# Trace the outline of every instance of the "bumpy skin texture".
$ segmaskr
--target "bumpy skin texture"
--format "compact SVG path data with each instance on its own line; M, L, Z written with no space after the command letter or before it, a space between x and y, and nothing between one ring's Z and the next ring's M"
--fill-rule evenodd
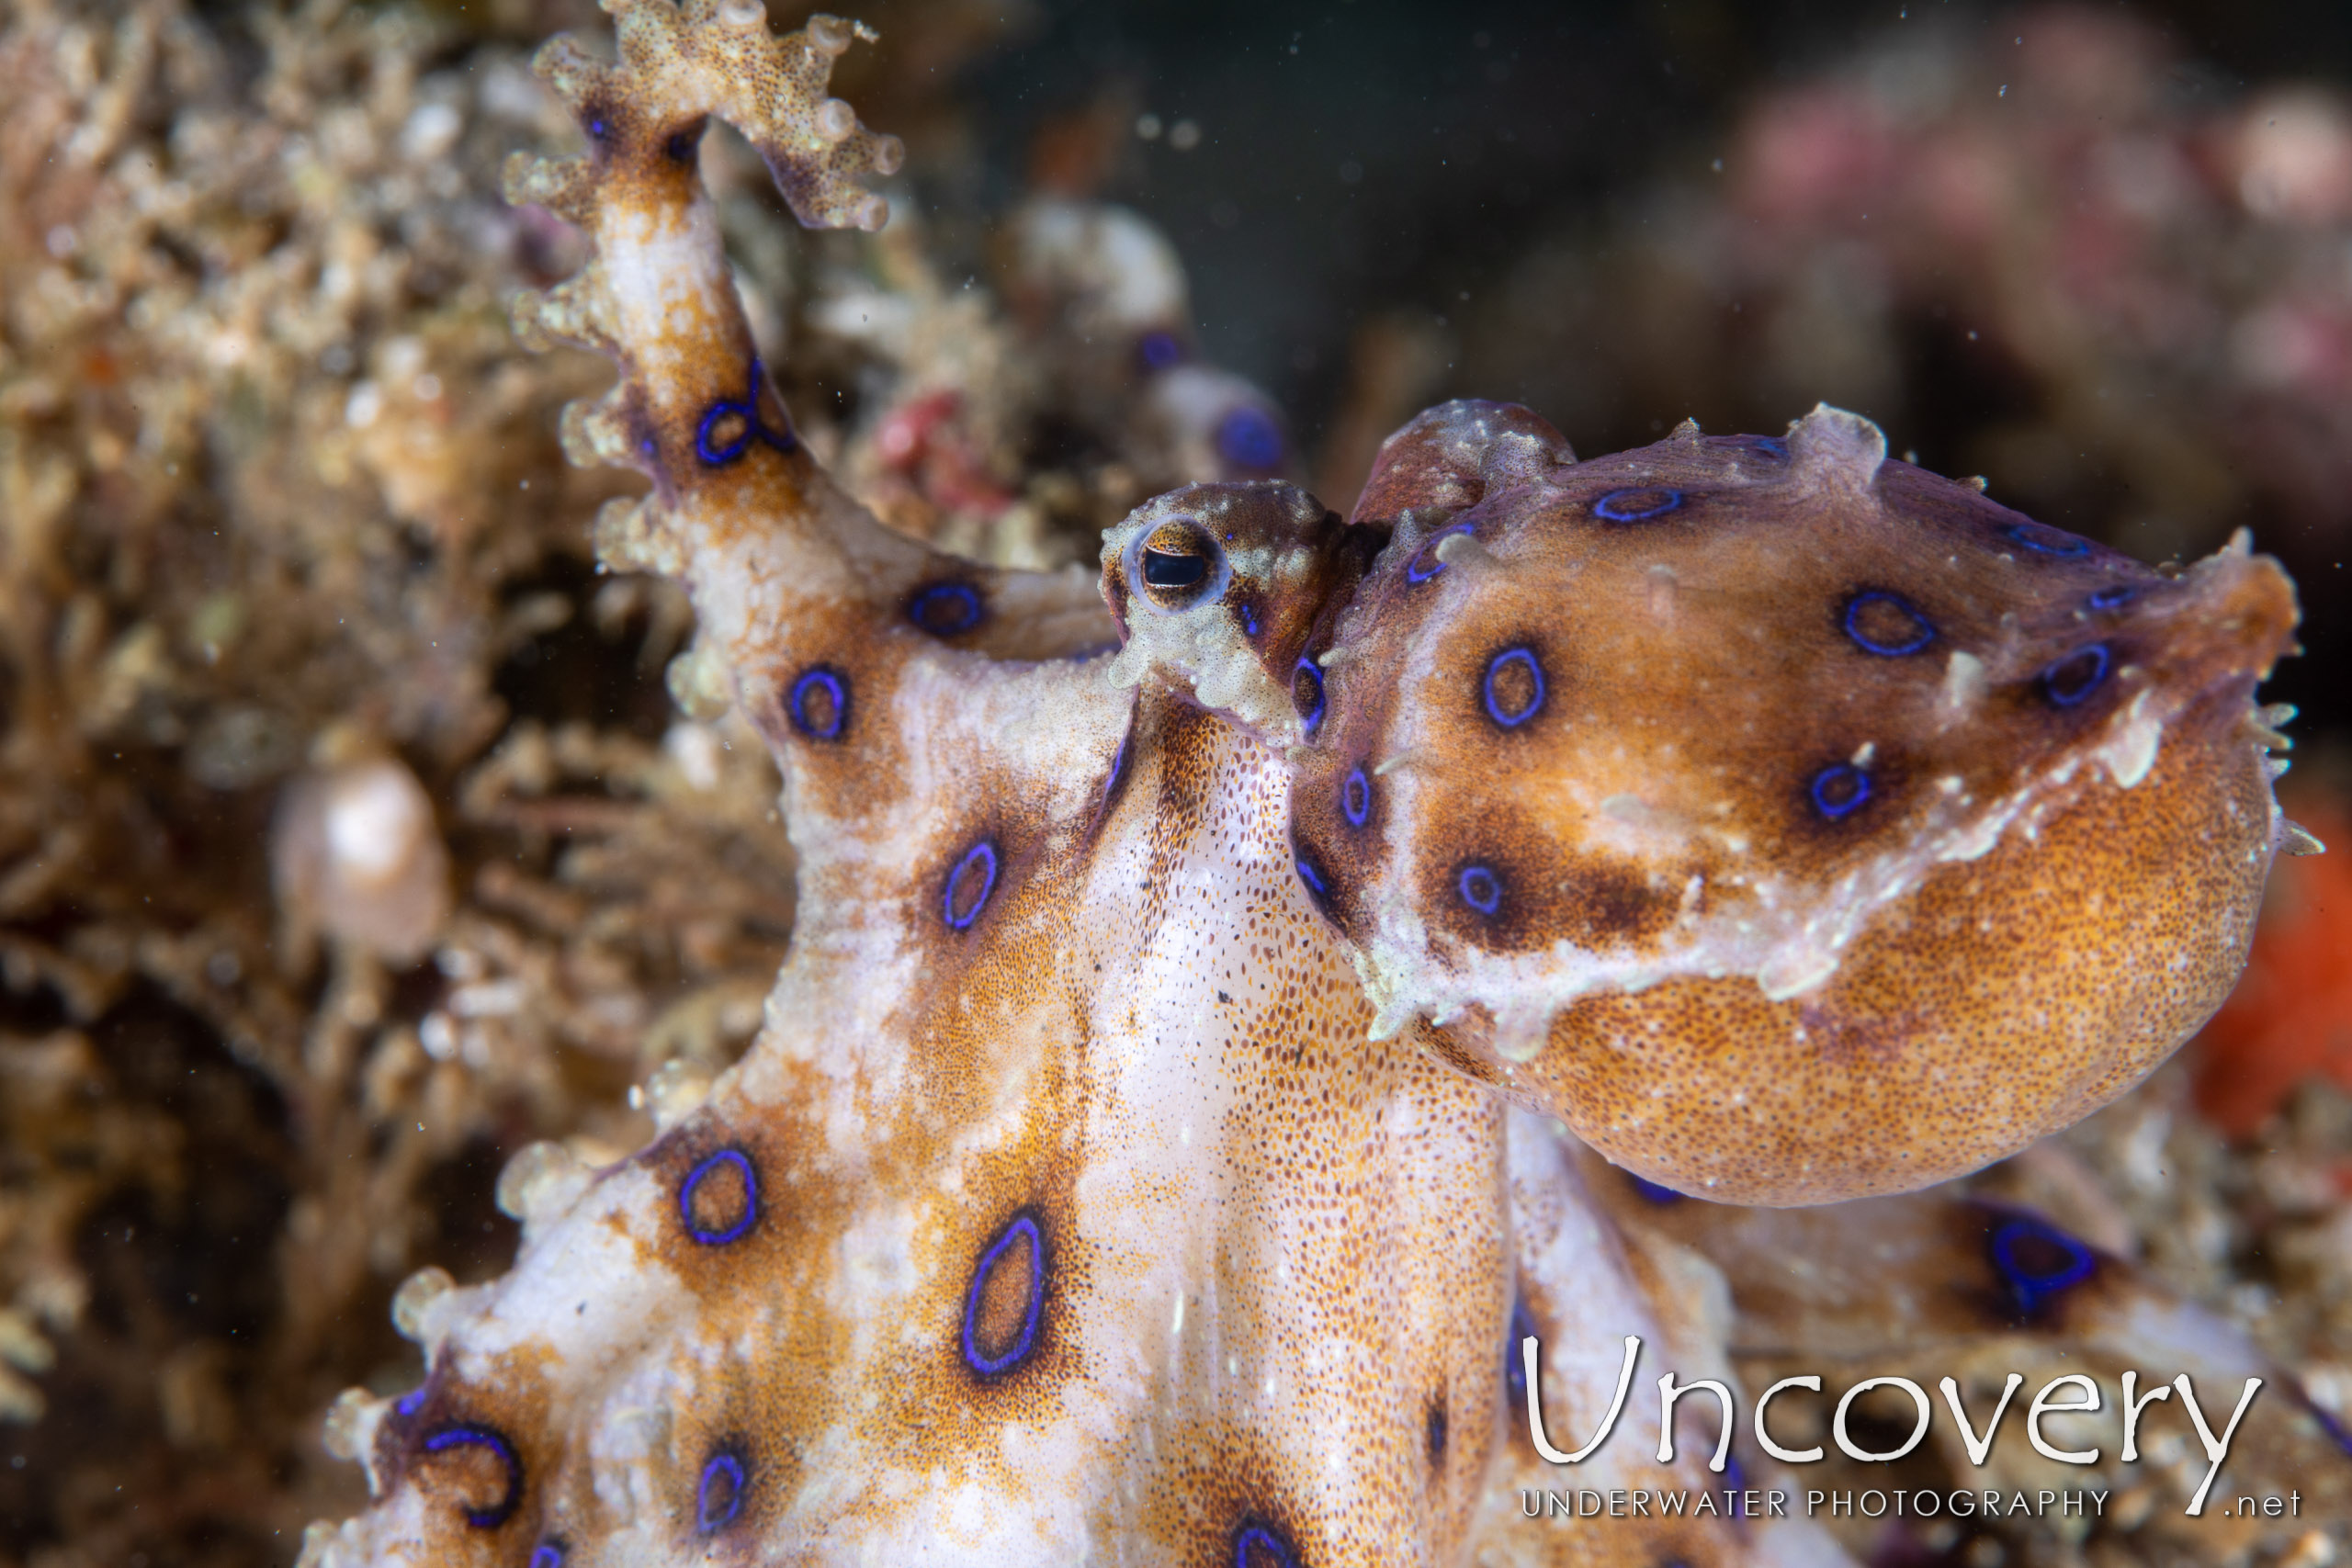
M313 1563L1046 1562L1282 1564L1838 1562L1810 1525L1705 1517L1528 1527L1517 1487L1722 1485L1700 1450L1661 1463L1646 1403L1571 1481L1530 1449L1509 1364L1524 1333L1541 1337L1550 1430L1593 1430L1631 1333L1689 1377L1727 1369L1720 1286L1595 1201L1547 1112L1632 1167L1679 1185L1787 1202L1906 1188L1999 1155L2122 1089L2220 999L2278 829L2247 697L2294 621L2285 580L2243 550L2169 580L1896 464L1864 421L1818 411L1781 442L1697 436L1584 465L1524 410L1453 404L1396 437L1351 523L1280 483L1195 487L1149 503L1107 538L1101 582L978 570L882 530L802 450L753 354L691 154L706 114L741 118L808 219L873 220L851 177L896 155L819 95L845 24L771 39L758 7L617 0L620 67L551 47L541 66L591 134L585 161L518 168L513 185L594 235L594 265L521 320L611 351L621 381L568 427L578 456L640 468L653 492L599 521L607 560L682 579L702 621L693 682L722 682L776 751L799 863L798 926L758 1042L697 1107L664 1098L662 1136L609 1170L526 1150L500 1184L526 1233L514 1272L474 1290L420 1276L396 1310L430 1358L427 1382L397 1402L347 1395L330 1436L368 1466L376 1507L307 1541Z

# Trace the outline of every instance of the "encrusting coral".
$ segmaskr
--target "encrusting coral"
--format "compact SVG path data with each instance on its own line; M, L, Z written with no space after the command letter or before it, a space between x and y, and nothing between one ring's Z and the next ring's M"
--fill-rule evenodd
M700 626L680 688L732 706L775 753L797 866L793 942L750 1052L714 1081L662 1080L652 1143L610 1165L541 1145L509 1165L498 1195L525 1229L514 1271L476 1288L419 1274L394 1305L429 1371L406 1394L345 1396L330 1438L368 1469L375 1506L307 1537L306 1562L1009 1562L1718 1563L1844 1560L1825 1523L1741 1508L1531 1527L1522 1488L1732 1488L1777 1472L1753 1426L1668 1458L1643 1407L1566 1483L1521 1423L1591 1434L1623 1393L1617 1347L1636 1336L1677 1371L1726 1378L1734 1353L1983 1378L2022 1361L2183 1378L2132 1445L2046 1465L2006 1449L1985 1485L2088 1482L2199 1512L2212 1483L2183 1408L2270 1370L2238 1337L2051 1221L1990 1201L1886 1197L1826 1216L1682 1203L1677 1190L1769 1205L1900 1194L2014 1152L2131 1088L2213 1010L2237 974L2273 850L2309 846L2270 799L2278 714L2250 700L2297 622L2286 577L2243 542L2186 570L2156 571L1898 461L1868 421L1819 408L1778 437L1701 434L1588 462L1524 409L1457 401L1392 436L1349 520L1281 481L1195 484L1148 502L1105 536L1100 576L976 566L886 529L828 477L788 416L739 301L697 164L710 118L742 130L805 220L879 225L887 208L860 183L899 155L825 87L853 28L826 17L779 39L744 0L616 0L618 64L553 44L539 67L589 137L584 159L518 165L509 188L580 226L594 247L580 277L520 308L526 338L575 337L616 360L619 382L564 422L575 458L635 468L652 488L599 517L605 560L682 581ZM2230 1489L2293 1480L2317 1520L2352 1508L2342 1431L2290 1386L2243 1412ZM2230 1551L2289 1526L2232 1517Z

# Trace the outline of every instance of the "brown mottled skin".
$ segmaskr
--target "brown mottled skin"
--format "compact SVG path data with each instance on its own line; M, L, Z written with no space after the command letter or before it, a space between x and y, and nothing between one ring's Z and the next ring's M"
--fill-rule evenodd
M395 1319L428 1353L425 1384L400 1401L346 1394L329 1439L368 1466L375 1506L305 1539L305 1563L1069 1562L1224 1565L1842 1563L1835 1543L1804 1519L1609 1518L1565 1528L1519 1517L1521 1487L1722 1488L1691 1429L1668 1461L1642 1386L1614 1438L1565 1473L1530 1446L1525 1397L1571 1442L1600 1425L1629 1334L1660 1367L1733 1380L1714 1264L1635 1217L1543 1111L1629 1168L1689 1190L1791 1203L1910 1189L1997 1156L2120 1092L2211 1010L2234 974L2278 827L2250 695L2295 620L2284 577L2243 549L2165 577L1896 463L1866 421L1821 409L1780 441L1698 435L1586 463L1526 410L1460 402L1394 437L1351 521L1285 484L1198 486L1154 500L1105 537L1102 581L976 569L883 529L802 448L752 353L692 150L714 113L761 146L804 220L879 226L887 209L857 183L898 156L822 91L847 23L773 38L756 4L615 0L620 64L551 46L540 68L589 132L584 160L518 166L511 186L587 230L595 261L518 319L614 355L616 388L566 421L575 457L637 467L652 493L598 520L606 560L684 581L701 625L680 689L729 695L776 753L799 863L798 921L758 1041L701 1099L668 1093L648 1147L602 1170L546 1146L517 1156L500 1199L526 1225L513 1272L464 1291L430 1273L403 1287ZM1540 1389L1513 1382L1527 1334L1542 1342ZM2089 592L2130 585L2129 606L2089 612Z

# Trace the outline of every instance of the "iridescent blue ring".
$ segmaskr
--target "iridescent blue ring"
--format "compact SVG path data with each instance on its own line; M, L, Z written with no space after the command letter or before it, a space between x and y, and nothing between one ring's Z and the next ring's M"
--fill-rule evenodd
M1459 522L1442 529L1426 540L1408 561L1405 573L1407 582L1419 585L1445 570L1448 563L1438 558L1437 548L1444 538L1458 534L1475 534L1476 525L1468 522Z
M2071 707L2085 700L2105 682L2111 667L2111 654L2106 643L2095 643L2056 660L2045 668L2039 679L2046 698L2057 707ZM2070 667L2084 663L2087 667L2078 674L2066 679Z
M1628 1177L1637 1195L1649 1203L1659 1206L1671 1206L1682 1201L1686 1195L1672 1188L1652 1181L1628 1171Z
M1295 872L1308 890L1319 899L1329 899L1329 888L1324 876L1310 856L1302 849L1295 849L1294 861Z
M698 1482L696 1506L697 1529L705 1535L712 1534L730 1524L741 1512L747 1476L742 1460L731 1451L720 1450L707 1461ZM714 1487L722 1481L725 1484L724 1495L714 1502Z
M994 1377L1022 1363L1034 1349L1041 1324L1047 1260L1041 1232L1034 1217L1024 1213L1015 1217L981 1255L969 1287L962 1327L962 1351L967 1366L983 1377ZM977 1326L986 1284L1016 1242L1025 1239L1030 1247L1031 1271L1022 1325L1012 1346L998 1357L989 1357L978 1344Z
M499 1500L487 1507L464 1509L467 1521L472 1528L485 1529L497 1528L514 1514L521 1500L524 1487L523 1463L507 1438L490 1426L454 1422L435 1427L424 1437L422 1447L426 1453L438 1453L460 1448L478 1447L487 1449L498 1459L503 1470L504 1488Z
M1787 443L1782 437L1758 436L1752 439L1752 445L1777 459L1786 459L1789 454Z
M1284 458L1283 434L1270 414L1253 405L1242 404L1228 411L1218 422L1214 434L1218 454L1233 467L1264 473L1280 468Z
M742 1237L759 1218L759 1193L755 1169L746 1154L735 1148L723 1148L705 1157L691 1170L680 1189L678 1201L684 1225L692 1237L704 1246L724 1246ZM733 1224L718 1229L705 1229L696 1223L693 1201L701 1183L721 1165L734 1168L742 1183L744 1197L743 1212Z
M919 628L933 636L944 637L959 635L979 626L985 611L978 591L967 582L948 581L929 584L916 591L909 599L907 612L910 621Z
M1341 786L1340 800L1343 816L1351 826L1362 828L1367 820L1371 803L1371 790L1368 778L1363 768L1357 767L1348 774Z
M969 928L986 907L991 896L998 874L999 863L996 848L990 840L983 839L972 846L958 861L947 877L943 897L944 916L949 929L960 931ZM957 911L957 889L976 866L979 869L982 878L978 893L959 918Z
M1519 646L1506 650L1490 660L1484 676L1482 689L1487 712L1497 724L1506 728L1517 728L1531 719L1544 705L1546 691L1543 670L1532 649ZM1496 690L1497 676L1512 662L1524 665L1532 682L1532 694L1524 706L1513 713L1506 714L1498 702Z
M1498 911L1502 895L1501 881L1491 869L1484 865L1474 864L1464 868L1458 874L1457 888L1464 902L1481 914L1491 916Z
M840 672L827 665L815 665L799 674L791 688L788 703L789 716L796 728L810 738L826 740L837 739L843 734L849 712L849 686ZM820 690L831 697L831 716L821 724L815 721L809 712L808 698Z
M1234 1568L1298 1568L1297 1558L1287 1541L1265 1525L1253 1521L1246 1521L1235 1536ZM1253 1553L1263 1553L1261 1557L1253 1562Z
M526 1568L563 1568L568 1554L565 1543L561 1540L548 1539L536 1544Z
M1102 800L1107 803L1123 777L1127 764L1132 739L1132 727L1123 735L1113 760L1111 769L1102 790Z
M1593 503L1593 513L1606 521L1623 523L1645 521L1675 510L1683 503L1684 492L1676 488L1644 486L1619 489L1604 494Z
M2139 596L2140 589L2133 585L2117 585L2098 590L2090 594L2086 602L2089 608L2096 611L2112 610L2128 603Z
M1307 676L1312 694L1311 705L1301 716L1304 733L1310 738L1316 733L1325 715L1327 704L1323 676L1310 656L1302 655L1295 663L1293 673L1294 703L1298 675L1303 672Z
M2030 1314L2048 1299L2086 1280L2096 1269L2096 1255L2082 1242L2045 1222L2027 1215L2007 1219L1991 1233L1989 1249L1992 1259L2022 1312ZM2053 1268L2037 1271L2018 1258L2018 1247L2030 1240L2056 1248L2063 1260Z
M2003 531L2005 537L2035 552L2060 558L2076 558L2088 554L2092 547L2088 540L2041 524L2026 521L2008 525Z
M696 456L706 465L716 468L729 466L743 456L754 435L779 452L788 453L796 449L797 439L788 428L777 432L765 426L759 414L758 400L764 381L762 362L756 355L751 359L750 389L741 400L724 398L715 400L698 422L695 438ZM730 441L721 444L715 439L719 422L731 415L741 419L744 427Z
M1934 641L1937 632L1925 616L1904 597L1887 590L1870 590L1854 595L1848 603L1843 620L1844 628L1849 638L1864 650L1879 656L1900 657L1917 652ZM1885 604L1909 620L1915 629L1914 635L1899 642L1882 642L1873 640L1860 624L1860 616L1873 604Z
M1870 775L1860 768L1841 763L1823 769L1811 781L1809 791L1814 807L1825 819L1834 821L1842 819L1859 808L1871 798L1873 790Z

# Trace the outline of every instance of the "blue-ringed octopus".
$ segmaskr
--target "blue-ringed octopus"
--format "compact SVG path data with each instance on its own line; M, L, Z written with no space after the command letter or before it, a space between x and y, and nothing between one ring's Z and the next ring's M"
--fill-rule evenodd
M2227 1331L2041 1219L1917 1190L2016 1152L2133 1086L2212 1012L2238 974L2271 855L2294 834L2272 802L2277 713L2251 700L2298 620L2287 577L2244 541L2187 569L2154 570L1889 456L1877 426L1823 406L1774 437L1674 433L1649 447L1587 460L1525 408L1449 402L1389 438L1351 517L1278 480L1193 485L1148 502L1104 537L1100 574L982 569L888 531L831 480L797 435L747 330L696 157L714 116L751 141L804 223L878 229L899 150L825 88L859 28L828 17L778 38L756 0L615 0L617 64L556 40L537 64L587 135L582 158L515 161L508 187L587 232L588 267L517 311L523 337L603 349L619 378L563 426L573 460L633 467L651 487L597 520L603 560L684 582L700 620L689 679L726 692L775 753L798 863L798 922L755 1043L706 1093L658 1096L659 1136L607 1169L536 1145L500 1181L525 1235L512 1272L477 1288L420 1275L394 1309L429 1359L424 1382L398 1399L346 1395L332 1437L368 1468L372 1509L306 1539L306 1563L619 1563L1719 1564L1847 1561L1818 1521L1748 1515L1736 1494L1794 1474L1691 1400L1671 1460L1646 1391L1656 1372L1734 1381L1733 1352L1763 1347L1839 1377L2046 1365L2231 1381L2261 1363ZM2258 1405L2233 1461L2344 1502L2339 1429L2289 1391ZM1528 1519L1531 1488L1701 1493L1687 1515ZM1566 1471L1532 1447L1529 1404L1565 1450L1600 1426L1637 1337L1647 1359L1615 1437ZM2108 1480L2202 1471L2176 1406L2173 1441ZM2012 1433L1998 1476L2049 1483Z

